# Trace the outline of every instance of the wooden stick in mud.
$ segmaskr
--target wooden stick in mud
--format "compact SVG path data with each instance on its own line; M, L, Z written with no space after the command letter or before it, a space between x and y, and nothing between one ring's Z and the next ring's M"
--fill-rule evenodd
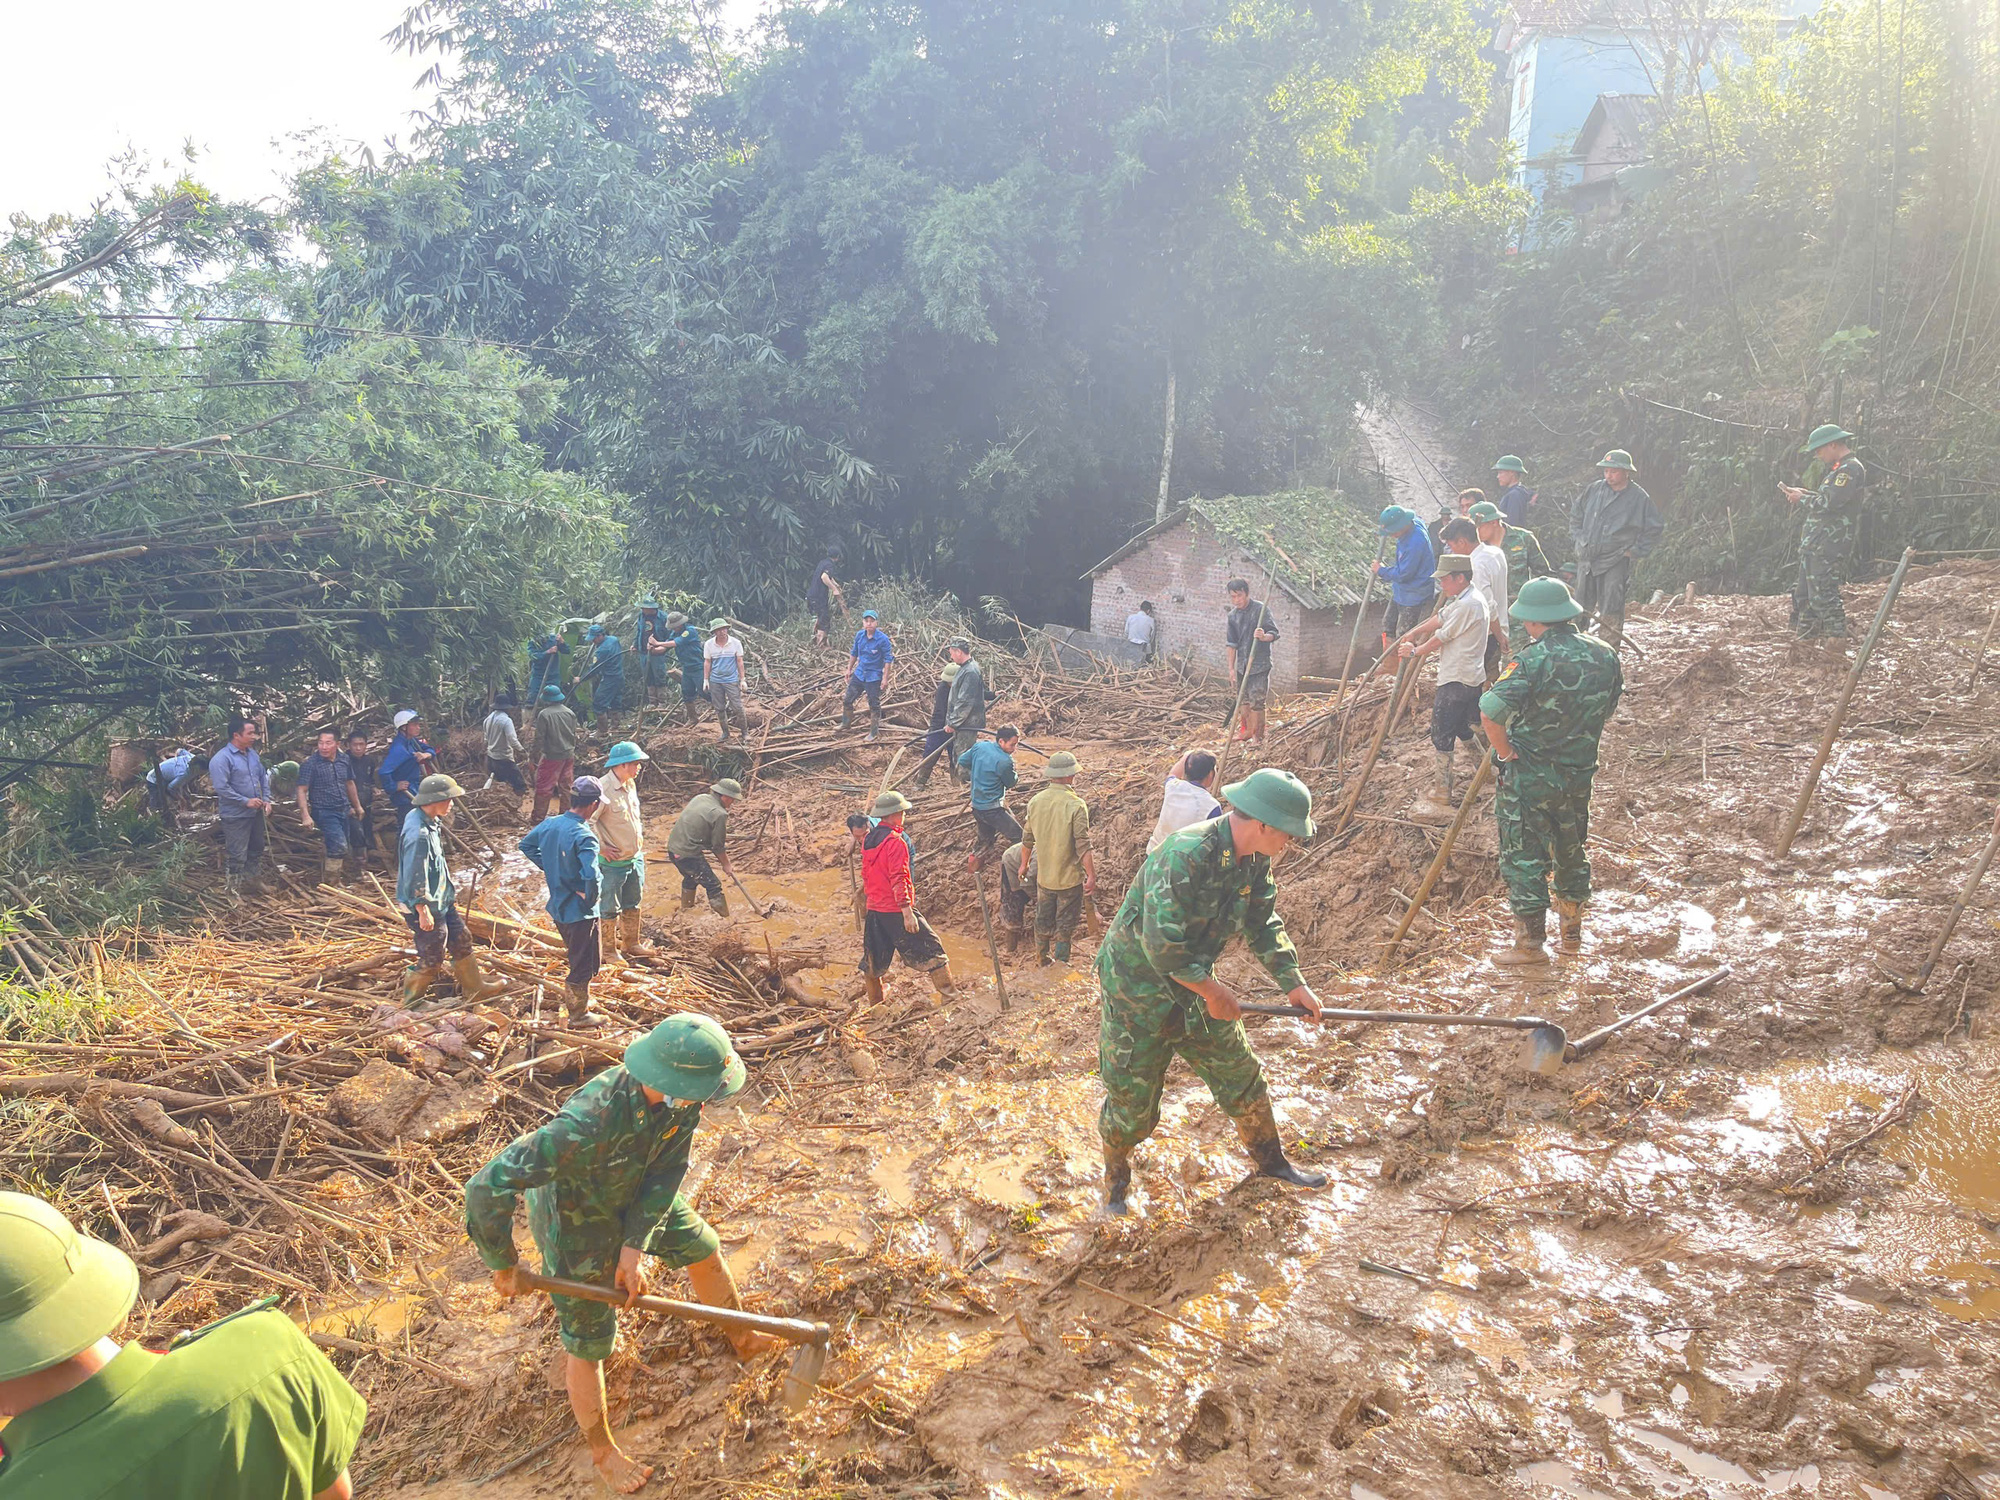
M1897 979L1898 987L1912 993L1920 993L1932 974L1960 919L1967 908L2000 849L2000 813L1996 813L1993 829L1986 844L1916 975L1906 980Z
M983 877L983 869L976 862L973 869L989 954L993 968L1000 1011L1005 1012L1011 1010L1011 1004L1004 986L1004 979L990 912L990 907Z
M1441 876L1458 836L1467 821L1478 796L1492 772L1494 759L1490 748L1483 757L1432 862L1391 937L1385 945L1378 967L1378 972L1389 973L1401 944Z
M1377 762L1390 729L1401 709L1404 693L1413 679L1414 656L1400 658L1389 702L1368 751L1363 765L1347 798L1328 833L1338 835L1351 819L1361 794Z
M1913 549L1906 549L1886 589L1873 625L1862 643L1828 722L1819 747L1794 806L1774 846L1775 857L1786 858L1808 810L1822 773L1841 729L1860 678L1885 627L1914 555Z
M1982 669L1985 656L1994 635L1996 625L2000 625L2000 605L1996 605L1990 617L1973 664L1966 681L1965 691L1969 693L1974 687Z
M1334 707L1338 708L1343 702L1367 609L1379 576L1377 569L1370 568L1356 616L1337 689ZM1386 542L1378 540L1377 565L1384 560Z

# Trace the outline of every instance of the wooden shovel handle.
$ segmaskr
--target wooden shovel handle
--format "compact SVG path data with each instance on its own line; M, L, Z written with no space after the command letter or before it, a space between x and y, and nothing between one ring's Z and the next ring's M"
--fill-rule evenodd
M765 1333L792 1343L824 1344L831 1338L829 1325L805 1320L770 1317L732 1309L643 1295L629 1304L646 1311L736 1330ZM623 1307L628 1305L627 1294L612 1287L545 1276L517 1266L517 1281L529 1289Z
M1419 1013L1323 1008L1321 1018L1326 1021L1493 1027L1517 1030L1532 1030L1552 1024L1541 1018ZM1309 1013L1297 1005L1239 1002L1240 1009L1248 1013L1301 1018Z

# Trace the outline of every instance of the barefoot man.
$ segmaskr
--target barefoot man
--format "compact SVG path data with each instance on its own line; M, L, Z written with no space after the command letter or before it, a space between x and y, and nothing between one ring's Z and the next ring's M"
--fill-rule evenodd
M465 1190L467 1231L503 1298L521 1294L512 1226L515 1203L526 1195L529 1227L547 1275L617 1287L630 1300L649 1292L648 1256L668 1268L685 1267L696 1297L712 1306L741 1307L716 1234L680 1193L703 1103L734 1095L745 1083L746 1071L722 1025L704 1015L679 1013L628 1045L621 1065L602 1072L575 1092L561 1111L538 1130L520 1137L469 1181ZM611 1435L602 1367L617 1341L616 1310L608 1304L554 1296L558 1315L566 1392L599 1474L616 1492L635 1493L653 1472L621 1452ZM763 1334L731 1335L739 1359L772 1346Z

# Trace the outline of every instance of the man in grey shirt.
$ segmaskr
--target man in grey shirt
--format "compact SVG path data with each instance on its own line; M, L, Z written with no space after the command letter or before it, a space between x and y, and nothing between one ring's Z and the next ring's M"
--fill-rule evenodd
M981 665L971 654L969 639L960 636L950 642L947 653L959 669L950 685L946 711L946 723L954 734L948 755L953 780L969 779L969 774L960 768L959 759L978 741L978 732L986 724L986 695Z
M1600 636L1615 649L1622 648L1622 627L1631 572L1635 561L1649 554L1664 531L1663 520L1646 491L1635 482L1636 466L1628 451L1612 448L1598 463L1603 475L1584 490L1570 508L1578 578L1577 598L1587 612L1596 616Z
M490 789L496 779L523 795L528 790L517 763L525 751L512 715L515 705L510 697L502 697L495 704L482 726L485 735L488 776L482 790Z

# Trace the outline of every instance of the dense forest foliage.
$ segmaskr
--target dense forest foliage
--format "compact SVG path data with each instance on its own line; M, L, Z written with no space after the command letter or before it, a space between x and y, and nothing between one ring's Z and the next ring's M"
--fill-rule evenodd
M856 572L911 574L970 598L1001 594L1029 619L1077 617L1082 570L1176 498L1327 481L1345 454L1353 402L1389 391L1431 402L1473 482L1500 451L1528 455L1557 547L1560 508L1605 446L1629 446L1672 520L1652 581L1784 587L1794 527L1773 486L1802 472L1796 439L1822 417L1856 426L1883 485L1869 550L2000 541L2000 20L1995 0L1888 0L1824 5L1791 30L1684 0L1606 1L1657 65L1662 99L1650 190L1586 221L1509 156L1492 17L1459 0L848 0L779 9L739 48L696 8L647 0L425 0L387 43L433 63L434 104L401 150L317 161L273 214L216 202L195 183L141 184L76 216L14 224L0 248L0 716L7 754L50 753L99 733L180 729L248 699L442 704L485 691L547 623L670 587L758 620L794 608L817 550L840 539Z

